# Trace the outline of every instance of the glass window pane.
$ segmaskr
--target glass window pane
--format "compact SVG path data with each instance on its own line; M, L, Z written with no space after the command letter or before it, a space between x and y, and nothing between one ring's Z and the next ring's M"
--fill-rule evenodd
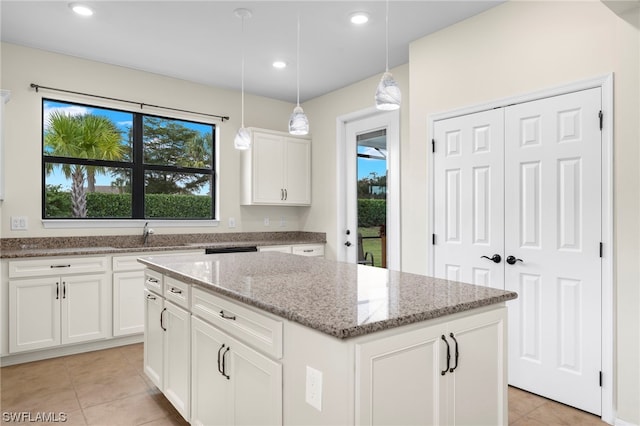
M47 163L45 167L45 218L130 218L132 214L131 171L125 168L93 167L73 164Z
M145 171L145 218L186 219L212 219L212 174L201 174L153 171Z
M132 132L133 114L126 112L70 103L48 100L43 100L43 155L73 158L132 162Z
M146 164L197 168L212 169L213 138L213 126L211 125L144 115L143 123L144 163Z

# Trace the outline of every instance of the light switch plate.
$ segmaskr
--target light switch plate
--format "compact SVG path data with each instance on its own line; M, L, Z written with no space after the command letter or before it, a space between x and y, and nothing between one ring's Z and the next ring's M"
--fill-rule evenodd
M307 403L315 408L319 411L322 411L322 384L323 378L322 372L311 367L307 365L306 370L306 397L305 399Z

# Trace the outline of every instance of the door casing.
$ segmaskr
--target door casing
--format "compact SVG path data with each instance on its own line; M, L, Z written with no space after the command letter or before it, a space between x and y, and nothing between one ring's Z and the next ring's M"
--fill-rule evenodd
M610 424L614 424L615 416L613 408L614 380L614 307L613 291L614 273L613 269L615 252L614 250L613 177L613 73L533 92L495 100L472 106L429 115L427 141L432 141L434 130L434 123L437 121L487 110L564 94L592 88L600 87L602 91L602 107L603 111L601 159L602 173L602 240L603 246L602 269L602 349L602 420ZM427 155L427 165L429 176L429 182L427 186L428 213L429 217L427 234L424 241L430 241L435 228L434 217L434 158L430 149ZM433 275L435 270L435 251L430 243L427 250L427 270L429 275Z

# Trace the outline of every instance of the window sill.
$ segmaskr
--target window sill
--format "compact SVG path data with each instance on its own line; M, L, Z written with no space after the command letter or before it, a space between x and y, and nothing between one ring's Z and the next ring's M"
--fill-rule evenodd
M105 219L83 220L45 219L41 221L45 229L86 229L105 228L141 228L148 222L151 227L158 228L173 227L177 228L186 227L196 228L211 227L219 227L220 220L147 220L135 219L127 220L115 219L113 220Z

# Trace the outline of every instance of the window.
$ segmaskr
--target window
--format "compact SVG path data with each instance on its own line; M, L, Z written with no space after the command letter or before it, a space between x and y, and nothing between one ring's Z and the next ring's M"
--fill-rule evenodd
M215 219L215 157L214 144L216 127L212 124L202 123L47 99L43 99L42 171L43 187L43 219Z

